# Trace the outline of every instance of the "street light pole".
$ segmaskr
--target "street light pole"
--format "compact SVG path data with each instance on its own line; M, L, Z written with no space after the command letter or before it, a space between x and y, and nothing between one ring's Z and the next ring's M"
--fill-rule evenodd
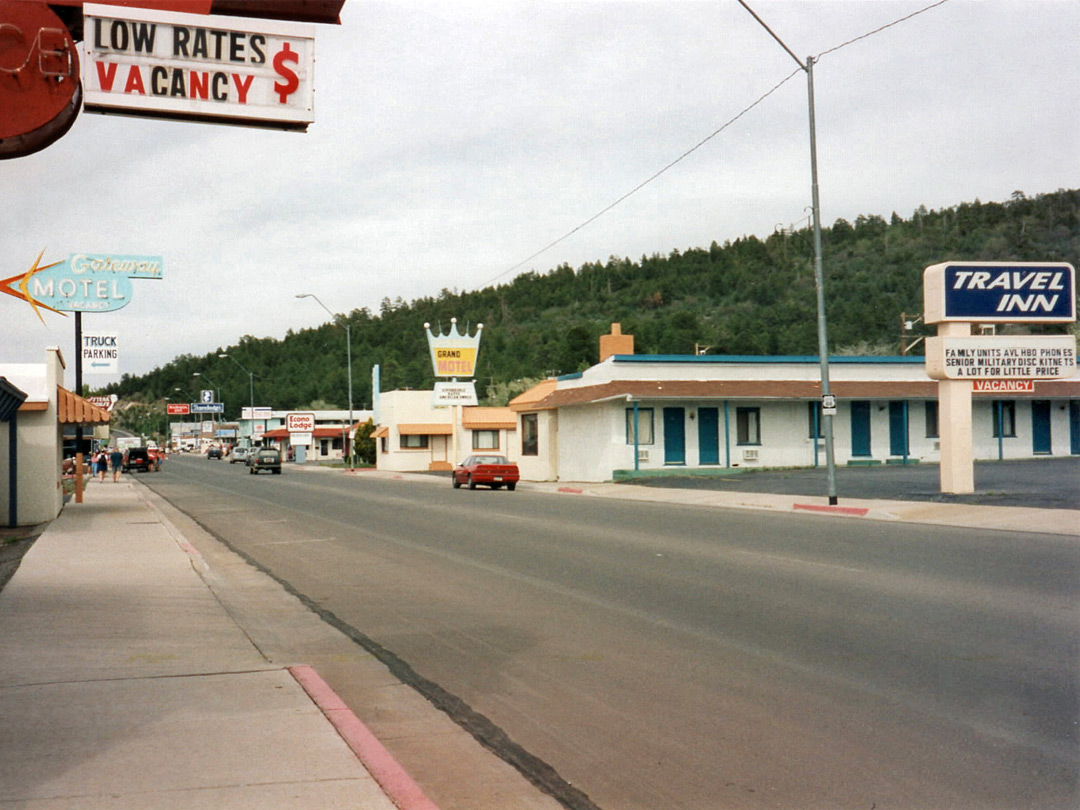
M354 461L354 450L352 433L353 419L353 396L351 350L351 328L347 319L342 318L342 324L346 329L347 352L347 365L348 403L349 417L345 440L348 447L348 467L352 468ZM337 316L314 294L297 294L295 298L312 298L336 320Z
M212 387L214 391L215 398L215 402L220 402L219 386L215 383L208 377L206 375L199 372L194 372L192 377L201 377L205 379Z
M249 415L251 426L251 434L249 438L252 445L254 445L254 424L255 420L254 413L254 390L253 386L254 374L233 357L226 353L218 354L218 358L228 358L238 366L243 371L249 375L250 408Z

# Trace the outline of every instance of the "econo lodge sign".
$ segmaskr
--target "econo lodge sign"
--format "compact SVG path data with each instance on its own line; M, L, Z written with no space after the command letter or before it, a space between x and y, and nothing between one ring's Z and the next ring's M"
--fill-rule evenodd
M310 433L314 431L316 426L316 421L315 414L310 412L293 412L286 415L285 426L290 433Z
M89 111L303 130L314 120L314 27L298 23L159 11L87 3L83 7L86 56L83 62L84 107Z

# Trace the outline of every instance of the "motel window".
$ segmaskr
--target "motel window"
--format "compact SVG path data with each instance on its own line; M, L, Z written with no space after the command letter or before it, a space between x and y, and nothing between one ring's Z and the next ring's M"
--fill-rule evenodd
M760 420L760 408L736 408L737 441L738 445L761 445Z
M927 438L939 438L938 405L937 401L927 401L925 404L925 423L926 427L925 434Z
M653 419L653 408L639 408L637 412L639 434L637 444L642 445L650 445L654 443ZM634 408L626 408L626 444L631 445L635 444L634 427Z
M521 418L522 434L522 456L538 456L538 414L523 414Z
M820 400L807 402L808 422L808 438L814 439L815 438L820 439L824 438L823 427L823 419L822 408Z
M323 438L320 442L320 455L324 456L328 455L329 451L329 440Z
M495 450L499 449L499 430L474 430L472 433L472 446L474 450Z
M400 435L400 445L401 449L426 449L429 445L429 437L426 435Z
M1005 437L1016 437L1015 401L995 400L992 404L991 414L994 438Z

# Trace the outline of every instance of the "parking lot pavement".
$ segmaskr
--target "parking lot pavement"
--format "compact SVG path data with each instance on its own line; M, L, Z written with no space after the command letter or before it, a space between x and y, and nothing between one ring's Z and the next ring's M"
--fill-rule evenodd
M836 488L839 499L919 501L974 505L1028 507L1047 509L1080 509L1080 456L1076 457L977 462L974 469L975 493L967 495L941 494L939 481L940 469L936 464L857 466L837 466L836 471ZM827 474L824 466L814 469L745 471L717 476L680 476L676 473L666 476L635 479L632 484L638 486L793 495L810 497L827 494Z

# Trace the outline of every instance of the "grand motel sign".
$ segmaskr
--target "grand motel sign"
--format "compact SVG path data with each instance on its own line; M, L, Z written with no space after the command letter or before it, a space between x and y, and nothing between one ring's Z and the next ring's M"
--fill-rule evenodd
M483 324L478 324L475 332L471 336L467 327L464 333L458 330L456 318L451 318L449 331L444 334L440 325L438 334L432 331L430 323L423 324L428 341L433 373L435 380L432 407L451 407L453 415L452 423L451 450L454 465L458 463L458 428L461 422L461 407L477 405L474 377L483 328Z
M314 120L314 28L306 23L337 23L344 0L250 0L242 3L244 17L228 17L214 12L242 6L228 0L145 0L146 8L137 8L138 0L115 6L72 0L0 0L0 122L0 159L26 156L49 146L68 131L81 111L304 131ZM85 55L81 65L76 43L83 40Z
M1034 381L1066 378L1076 374L1076 340L1072 335L1018 336L973 336L971 326L976 323L1062 324L1076 321L1075 269L1068 263L946 262L924 269L924 323L937 325L937 336L926 340L926 368L928 376L937 381L941 446L941 492L961 494L974 492L971 394L975 390L991 393L1034 391Z

